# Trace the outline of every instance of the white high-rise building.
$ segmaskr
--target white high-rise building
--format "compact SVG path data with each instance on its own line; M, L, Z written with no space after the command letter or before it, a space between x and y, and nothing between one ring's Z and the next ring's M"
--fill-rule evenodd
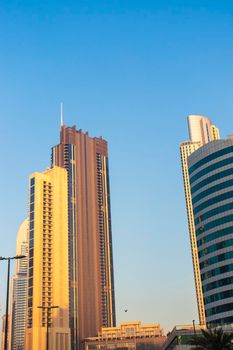
M189 134L190 140L180 144L180 148L184 186L189 230L191 247L193 266L195 283L197 300L198 311L199 315L199 320L200 324L205 324L206 322L204 304L200 271L196 236L194 220L192 201L189 177L188 168L188 157L195 151L202 146L210 142L211 141L220 139L219 130L212 124L211 120L206 117L198 115L189 115L188 118L188 124Z
M16 255L26 255L26 258L16 260L15 270L15 274L12 278L11 287L10 318L9 347L12 350L23 350L24 348L25 335L26 317L27 284L28 250L28 219L25 219L21 225L18 231L16 245Z

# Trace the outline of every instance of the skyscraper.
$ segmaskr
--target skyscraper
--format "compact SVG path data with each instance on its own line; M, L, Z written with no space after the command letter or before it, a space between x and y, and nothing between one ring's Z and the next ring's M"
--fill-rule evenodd
M199 263L195 228L193 212L192 199L191 195L187 160L190 155L202 146L213 140L219 139L219 131L212 123L208 118L202 116L196 115L189 115L188 118L188 125L190 140L180 144L180 148L182 167L184 186L189 230L193 265L195 285L196 289L197 303L199 316L199 320L200 324L205 324L205 313L203 296Z
M47 324L49 327L49 350L70 350L69 308L68 269L68 215L67 192L67 170L58 167L54 167L41 173L33 173L30 178L29 199L29 259L27 312L26 345L26 350L40 350L46 348ZM57 306L57 309L51 309L52 306Z
M233 322L233 139L212 141L195 151L188 159L188 167L192 198L192 202L200 269L206 319L206 323L214 326L220 324Z
M10 323L9 342L9 346L11 350L23 350L24 348L25 335L26 315L27 284L28 253L28 219L25 219L21 225L18 231L16 245L16 255L26 255L26 258L20 259L15 261L15 273L12 278L11 291L10 314Z
M97 335L101 328L115 326L115 306L114 289L112 243L110 201L108 155L107 142L101 138L92 138L81 130L76 131L76 127L68 127L62 125L60 133L60 144L54 147L52 151L52 166L60 166L66 168L68 173L69 243L69 279L70 303L71 349L76 349L77 345L81 348L83 338Z

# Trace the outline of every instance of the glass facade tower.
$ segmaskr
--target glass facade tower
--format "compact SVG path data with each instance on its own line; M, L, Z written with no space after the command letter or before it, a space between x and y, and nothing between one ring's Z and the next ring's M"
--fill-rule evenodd
M214 325L233 322L233 140L229 139L225 140L220 140L211 142L203 146L191 154L188 159L188 167L192 200L193 213L195 228L201 278L206 320L207 324Z

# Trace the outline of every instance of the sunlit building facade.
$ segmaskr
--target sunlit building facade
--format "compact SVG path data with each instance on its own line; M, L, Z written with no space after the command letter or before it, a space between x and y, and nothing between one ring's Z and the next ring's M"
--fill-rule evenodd
M25 337L26 315L27 286L27 280L28 258L28 236L29 232L28 227L28 218L21 225L17 233L16 250L16 255L25 255L26 257L22 259L15 260L15 273L12 278L11 285L10 314L10 319L9 342L11 350L23 350L24 348Z
M159 350L166 340L166 338L163 334L163 332L159 324L150 324L142 325L140 321L133 322L127 322L121 323L118 327L114 327L102 328L97 337L91 337L84 340L84 350L115 350L119 349L132 350L142 350L146 349L155 350Z
M191 190L194 219L201 277L205 311L207 324L214 326L221 324L233 323L233 139L213 141L200 148L189 157L188 162L188 166Z
M69 284L70 308L71 350L81 347L83 339L90 336L96 336L102 327L111 327L115 325L115 304L114 289L112 243L110 201L108 155L107 142L101 138L91 138L88 134L76 129L76 127L69 127L61 125L60 138L60 144L54 147L52 151L52 166L59 166L65 168L68 174L68 198L69 254Z
M194 221L192 201L189 178L188 167L188 157L194 152L202 146L214 140L218 140L220 138L218 129L216 128L208 118L201 116L195 115L188 116L189 141L182 142L180 145L180 150L182 166L183 177L185 194L186 206L190 239L192 256L194 275L195 284L199 317L200 324L205 324L205 312L200 270L196 237L196 233Z
M68 267L68 233L67 172L64 168L55 167L40 173L35 173L31 175L29 189L29 256L27 308L26 341L26 350L40 350L46 348L46 334L47 320L49 328L49 350L70 350L69 308ZM52 306L57 306L57 309L46 309Z

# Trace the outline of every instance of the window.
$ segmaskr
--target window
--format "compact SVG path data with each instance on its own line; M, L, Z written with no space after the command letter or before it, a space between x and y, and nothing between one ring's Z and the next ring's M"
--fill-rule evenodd
M189 170L190 174L203 165L210 161L218 158L222 156L223 155L229 154L229 153L233 152L233 146L231 146L226 148L225 148L221 150L215 152L207 156L199 161L191 167L190 168Z

